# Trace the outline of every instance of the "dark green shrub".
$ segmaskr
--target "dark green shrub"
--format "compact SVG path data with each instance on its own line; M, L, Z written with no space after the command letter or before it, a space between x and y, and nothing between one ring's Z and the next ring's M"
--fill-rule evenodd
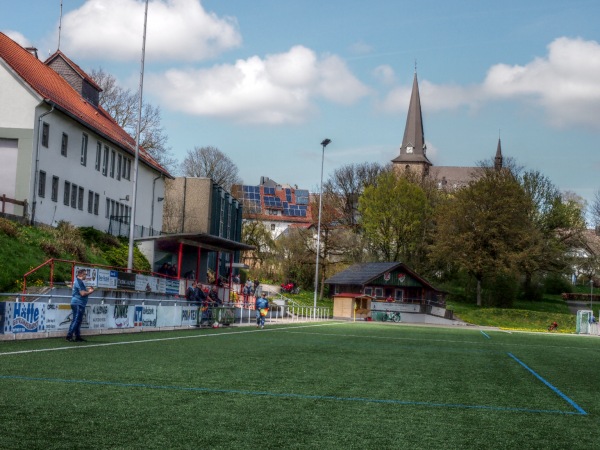
M553 295L558 295L564 293L569 293L573 292L573 287L571 283L565 277L561 275L557 275L553 274L548 276L544 281L544 289L545 293Z
M513 275L500 273L494 276L488 281L486 281L484 295L483 294L484 305L489 306L503 308L511 308L516 300L519 289L519 283Z

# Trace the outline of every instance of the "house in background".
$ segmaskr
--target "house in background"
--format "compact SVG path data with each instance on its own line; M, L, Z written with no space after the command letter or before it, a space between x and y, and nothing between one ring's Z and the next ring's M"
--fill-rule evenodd
M290 227L308 228L313 222L310 206L310 195L308 190L282 184L263 176L260 180L260 184L255 186L251 185L236 185L232 186L232 193L244 204L244 220L254 220L262 222L271 233L272 237L276 238Z
M113 120L99 104L100 88L84 71L59 50L44 62L38 60L36 49L25 49L4 34L0 33L0 181L0 194L19 201L27 200L27 207L7 203L6 213L28 216L31 222L55 225L60 221L66 221L76 226L88 226L115 234L127 234L131 214L132 186L135 155L135 140ZM137 182L136 235L149 235L162 228L162 203L157 200L164 195L164 181L173 177L145 151L140 149Z
M357 311L360 318L370 317L373 311L381 311L390 310L417 313L431 313L432 308L438 308L438 315L445 316L445 292L438 289L403 263L395 262L374 262L356 264L332 276L325 281L330 287L334 300L334 318L352 318Z

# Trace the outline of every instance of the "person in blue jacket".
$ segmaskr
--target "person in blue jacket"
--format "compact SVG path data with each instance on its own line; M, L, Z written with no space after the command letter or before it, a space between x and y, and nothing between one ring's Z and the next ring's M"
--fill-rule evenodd
M263 291L260 297L256 301L256 306L255 304L256 311L257 327L264 328L266 311L265 315L261 314L261 310L266 310L270 307L268 301L266 297L266 293Z
M72 314L72 320L66 338L67 341L72 342L85 342L85 339L82 338L80 334L80 330L84 315L89 295L94 292L93 287L86 287L84 281L86 278L87 273L86 269L78 269L77 275L73 284L71 304Z

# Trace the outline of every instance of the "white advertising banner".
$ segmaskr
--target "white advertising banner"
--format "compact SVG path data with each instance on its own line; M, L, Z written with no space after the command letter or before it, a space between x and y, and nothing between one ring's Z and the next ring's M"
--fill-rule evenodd
M123 305L109 305L108 324L108 328L116 328L120 329L133 327L133 323L135 308L135 306Z
M185 305L187 306L182 306L181 319L181 326L193 326L197 325L198 313L198 306L189 306Z

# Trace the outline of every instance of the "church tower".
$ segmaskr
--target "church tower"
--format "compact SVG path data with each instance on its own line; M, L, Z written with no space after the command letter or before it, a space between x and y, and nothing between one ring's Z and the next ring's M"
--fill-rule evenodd
M496 171L501 170L503 167L503 158L501 148L501 141L499 137L498 141L496 154L494 160L494 167Z
M432 165L426 155L426 147L424 134L420 98L418 86L417 73L415 71L411 95L404 134L399 156L392 160L394 169L397 174L401 174L407 171L418 173L423 177L429 175L429 169Z

